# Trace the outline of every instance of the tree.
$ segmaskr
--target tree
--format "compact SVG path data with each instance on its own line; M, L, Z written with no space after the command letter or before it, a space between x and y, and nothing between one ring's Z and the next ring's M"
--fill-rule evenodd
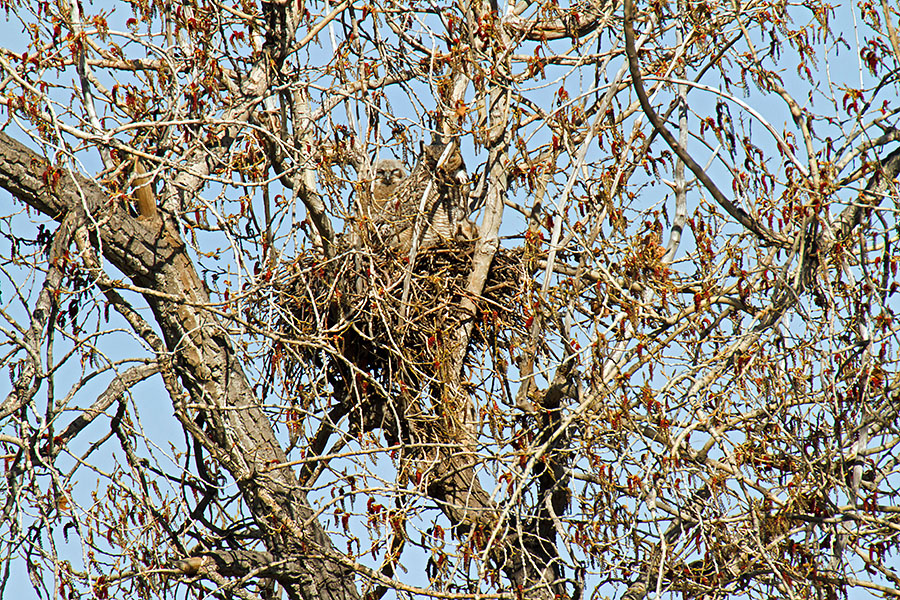
M838 5L761 1L555 4L336 2L130 2L107 8L60 2L4 2L10 29L23 28L0 54L6 125L0 135L0 185L14 197L3 217L2 354L11 382L0 409L4 472L2 589L10 595L26 573L40 597L443 598L730 597L838 598L858 591L900 597L898 471L898 231L900 13L887 2ZM403 252L388 242L371 199L376 160L399 158L411 171L423 156L422 207L430 193L470 213L478 231L421 245L429 218L420 209Z

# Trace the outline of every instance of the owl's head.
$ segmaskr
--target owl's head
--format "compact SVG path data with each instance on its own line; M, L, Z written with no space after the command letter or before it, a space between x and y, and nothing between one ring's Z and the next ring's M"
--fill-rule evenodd
M402 163L395 159L381 159L376 163L375 170L375 182L379 185L389 186L394 184L406 177L406 173Z

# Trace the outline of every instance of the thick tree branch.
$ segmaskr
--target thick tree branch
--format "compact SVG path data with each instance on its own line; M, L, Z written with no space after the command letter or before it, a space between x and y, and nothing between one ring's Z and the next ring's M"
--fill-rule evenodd
M517 15L512 16L505 21L505 25L513 32L518 35L523 35L526 39L540 41L568 38L577 39L583 37L604 25L610 20L617 4L616 0L592 0L584 2L579 2L567 9L553 5L553 9L561 13L557 18L524 18Z
M895 179L900 172L900 149L899 147L882 160L879 167L870 179L858 202L852 204L844 209L837 219L835 224L839 238L844 240L850 237L856 227L862 223L866 211L880 205L888 195L897 193Z
M267 465L287 461L218 320L201 306L209 301L205 288L171 223L158 221L156 227L149 227L108 202L107 195L92 181L66 170L54 188L44 184L48 174L58 169L3 132L0 132L0 185L28 205L58 220L86 209L95 221L104 225L91 233L102 246L104 256L138 285L185 299L186 304L153 294L145 296L161 328L176 371L193 402L222 409L208 411L206 432L195 430L210 451L218 453L236 481L262 529L272 553L305 554L304 548L321 548L320 555L329 552L330 541L315 519L292 470L284 469L262 475ZM297 588L328 590L324 598L354 598L358 595L352 580L343 568L324 559L305 562L307 577Z

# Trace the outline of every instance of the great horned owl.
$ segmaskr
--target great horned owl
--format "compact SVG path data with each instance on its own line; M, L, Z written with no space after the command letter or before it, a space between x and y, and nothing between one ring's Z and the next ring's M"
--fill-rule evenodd
M377 228L386 244L405 253L411 249L419 208L424 208L419 218L419 249L423 249L457 238L461 223L467 223L463 189L466 179L464 162L458 149L453 149L443 165L437 166L446 146L442 144L424 146L422 155L409 176L397 185L387 202L382 203L375 220Z
M386 205L393 196L406 174L403 164L398 159L379 159L375 165L375 179L361 179L357 191L355 208L356 216L356 221L361 226L352 230L349 239L352 246L371 243L371 231L366 223L378 223L384 220L382 216L387 210Z
M374 210L380 211L385 202L392 197L402 181L406 177L406 173L402 163L395 159L382 159L377 162L375 169L375 179L373 183L373 188Z

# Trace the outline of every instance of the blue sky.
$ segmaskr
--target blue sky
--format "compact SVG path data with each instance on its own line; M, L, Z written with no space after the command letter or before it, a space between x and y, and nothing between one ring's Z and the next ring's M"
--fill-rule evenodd
M185 450L184 436L172 415L171 403L158 380L154 379L134 387L127 400L142 418L136 424L156 446L141 448L163 464L174 463L173 469L179 469L176 455ZM860 22L856 7L843 4L837 11L832 23L845 28L849 48L834 47L828 53L828 59L811 66L815 80L824 84L823 89L837 90L838 84L863 88L872 85L872 79L860 59L859 39L864 31L856 28ZM544 89L532 90L533 97L546 108L551 108L563 82L571 98L590 97L597 86L593 78L567 73L567 69L548 67ZM84 318L110 330L121 329L99 348L113 362L120 356L145 356L149 354L114 314L107 325L102 315L95 314ZM429 109L430 92L421 88L422 106L404 100L402 91L391 98L395 113L407 115L400 120L410 126L413 140L427 140L429 135L421 126L423 109ZM751 88L741 100L751 105L780 132L794 129L786 105L765 99ZM23 271L10 266L10 277L0 281L1 304L20 323L25 321L25 310L16 300L15 288L22 285ZM672 206L672 194L665 184L648 176L634 209L643 210L648 203ZM690 94L690 125L693 132L701 118L716 114L716 97L709 92L695 91ZM809 87L796 72L797 55L786 49L782 53L784 85L789 89ZM56 390L67 390L85 374L77 360L72 362L56 375ZM90 506L93 487L89 470L83 469L73 494L77 505ZM7 585L8 597L24 597L30 588L20 564L13 566L13 577ZM252 276L252 265L249 260L238 269L234 260L221 281L233 276L233 289L239 289L245 279ZM405 566L410 570L401 577L411 584L425 585L424 556L419 554L420 565L413 560ZM20 214L1 225L3 229L21 235L32 222L41 222L32 215ZM748 125L756 144L771 154L775 154L774 143L760 123ZM282 233L293 232L304 215L296 205L284 208ZM513 235L522 232L524 220L508 208L502 234ZM61 550L77 565L82 559L81 546L58 535ZM390 461L382 460L371 466L371 481L383 478L389 484L392 476ZM104 388L106 379L102 377L87 383L81 393L87 402ZM464 138L463 147L468 165L479 165L485 158ZM110 419L104 417L85 432L87 440L95 440L108 428ZM709 169L724 188L730 179L720 162L713 161ZM827 96L813 92L810 97L797 99L805 106L819 106L830 101ZM728 102L732 116L743 123L754 120L734 102ZM99 469L111 469L114 459L122 459L114 454L95 455ZM601 160L612 148L595 145L590 149L589 160ZM209 241L223 248L221 264L228 264L230 243L221 239ZM84 159L84 169L90 173L98 169L97 157L87 153ZM5 33L14 40L20 37L19 26L7 21ZM26 283L23 290L30 298L42 282L39 278ZM687 232L682 244L682 255L693 251L695 242ZM329 54L330 41L323 35L321 49L315 49L315 58ZM559 177L551 186L550 195L559 194L567 182ZM297 251L286 236L278 247L287 254ZM690 141L690 150L701 156L708 156L696 139ZM620 59L610 63L607 73L610 77L622 64ZM524 203L529 199L521 191L512 193L512 199ZM256 194L253 200L258 214L262 214L260 195ZM336 122L346 121L343 110L334 110ZM66 350L66 341L60 340L56 349L57 356ZM80 441L75 453L87 450L88 441ZM535 140L546 139L546 129L535 132ZM830 126L825 123L816 123L820 134ZM488 485L496 473L487 473L484 482ZM167 489L175 498L180 492L173 486ZM4 396L10 389L0 382L0 391ZM323 489L320 494L322 500L328 501L328 491ZM797 152L803 161L803 150L797 139ZM209 248L202 235L199 240L201 248ZM12 125L5 130L21 138ZM659 140L653 148L658 153L663 146ZM791 327L803 328L802 322L793 321ZM67 465L63 458L59 466L74 466L74 460ZM156 482L167 492L166 482ZM210 192L210 202L215 203L214 192ZM509 245L517 245L519 240L509 240ZM355 535L366 540L361 530ZM674 269L682 268L682 263L676 262ZM61 81L74 74L61 75ZM833 92L839 100L843 93ZM247 365L250 372L258 367ZM696 205L696 191L691 200ZM15 40L8 46L16 48Z

